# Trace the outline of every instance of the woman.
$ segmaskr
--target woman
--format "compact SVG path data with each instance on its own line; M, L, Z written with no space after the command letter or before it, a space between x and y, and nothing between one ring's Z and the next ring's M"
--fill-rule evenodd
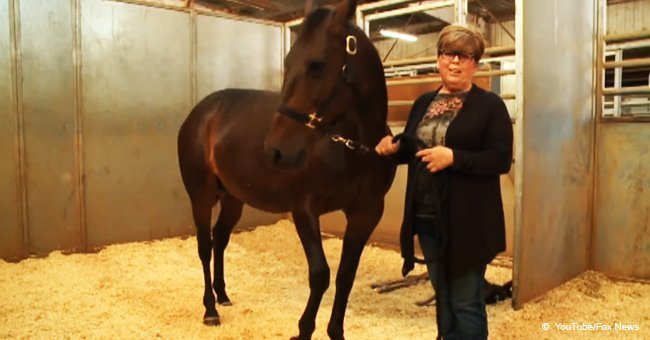
M386 136L375 146L378 155L391 156L397 163L408 163L408 172L405 208L401 234L404 263L402 274L406 275L413 267L413 236L417 233L436 298L436 315L439 339L486 339L488 334L487 317L482 291L486 267L498 253L505 250L505 227L501 196L499 175L508 172L511 164L513 135L511 121L505 105L498 95L477 87L472 81L485 47L483 35L474 28L458 25L449 25L442 30L439 37L437 62L443 85L436 91L422 95L414 102L403 134L394 137Z

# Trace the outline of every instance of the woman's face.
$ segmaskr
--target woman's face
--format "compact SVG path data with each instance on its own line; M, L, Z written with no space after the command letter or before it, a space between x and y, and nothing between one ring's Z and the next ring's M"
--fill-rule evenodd
M448 50L441 50L438 54L437 61L443 84L442 92L452 92L467 91L471 88L473 76L478 69L478 64L474 59L473 55L462 51Z

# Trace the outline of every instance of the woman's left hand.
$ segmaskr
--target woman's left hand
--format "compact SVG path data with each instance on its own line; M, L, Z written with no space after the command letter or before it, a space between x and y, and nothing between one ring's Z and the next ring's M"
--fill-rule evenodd
M416 157L420 157L422 162L427 163L427 168L430 172L434 173L440 170L447 168L453 164L453 152L450 148L442 146L436 146L436 147L424 149L421 150L416 153Z

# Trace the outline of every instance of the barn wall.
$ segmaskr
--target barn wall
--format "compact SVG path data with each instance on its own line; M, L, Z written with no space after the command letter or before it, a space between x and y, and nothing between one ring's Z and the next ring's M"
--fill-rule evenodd
M37 1L0 0L0 153L0 190L0 257L12 260L29 254L45 254L52 250L86 250L116 242L145 240L193 233L189 201L182 186L176 155L176 137L179 126L197 100L205 94L229 86L279 90L281 63L281 26L256 22L241 22L178 10L172 10L103 0ZM247 226L275 222L280 215L246 210L240 225ZM12 34L13 13L16 13L15 40ZM13 44L18 48L15 59L10 52ZM23 220L20 206L24 199L26 208ZM223 73L233 68L237 73ZM22 177L20 164L25 165Z
M43 253L53 249L68 249L79 248L81 241L78 158L76 144L76 81L73 54L75 44L72 1L19 1L20 21L19 26L22 82L20 86L22 104L25 168L28 243L30 253Z
M645 30L650 30L650 1L644 0L634 0L621 3L607 4L607 30L606 34L615 34L635 32Z
M579 274L589 268L589 252L591 233L594 112L594 42L596 22L595 1L558 1L552 2L520 1L522 31L520 57L523 74L523 102L521 122L523 156L521 163L521 218L516 226L514 280L516 297L514 303L518 306Z
M11 37L12 31L13 13L12 0L0 0L0 258L12 259L22 257L24 253L23 244L23 235L21 211L21 202L22 198L19 171L19 136L16 92L14 88L12 58L12 46L14 41Z
M191 75L190 71L191 47L190 14L182 12L97 0L85 0L81 6L82 101L84 109L83 126L84 145L85 197L89 247L133 240L143 240L190 233L189 212L176 161L176 134L185 114L191 109Z
M414 42L406 42L399 39L395 45L396 39L388 38L374 41L373 43L377 49L382 60L386 59L386 61L407 59L416 58L429 57L437 55L436 46L438 40L439 32L430 33L417 35L418 40ZM479 27L487 36L488 32L488 27L482 19L470 14L467 19L468 24Z
M437 53L436 48L436 44L438 40L439 33L437 32L418 35L418 40L415 42L398 41L396 45L395 43L395 39L384 39L373 42L378 51L383 61L388 56L387 61L435 56ZM395 45L391 51L390 50L394 43Z
M648 170L650 166L650 130L647 123L600 123L597 144L598 155L597 160L596 189L593 247L593 269L611 276L650 279L650 174Z
M200 99L218 89L233 87L279 90L281 86L283 57L282 52L282 29L278 26L272 26L224 18L205 16L198 16L197 23L198 50L197 61L198 94Z
M626 123L601 120L598 124L595 185L593 250L591 256L593 269L611 276L650 280L650 194L650 177L647 170L650 166L647 156L650 150L650 132L647 122ZM606 34L618 34L650 30L650 2L641 0L620 3L608 4L606 15Z
M418 40L412 43L401 41L398 42L388 56L387 61L434 56L436 55L436 45L439 34L438 32L424 34L418 35ZM468 23L472 25L478 25L484 32L487 43L487 47L504 46L510 46L514 45L514 41L497 23L485 23L481 20L471 16L468 19ZM373 42L383 59L394 44L395 39L384 39ZM515 19L500 22L506 27L510 33L514 35L515 31Z
M514 41L500 25L496 23L488 23L487 26L486 33L489 46L512 46L516 43ZM501 23L511 34L515 35L515 19L501 21Z

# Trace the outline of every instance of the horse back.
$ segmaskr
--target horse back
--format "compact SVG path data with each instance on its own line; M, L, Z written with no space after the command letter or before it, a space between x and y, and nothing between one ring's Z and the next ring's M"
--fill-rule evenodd
M200 101L193 109L182 124L178 136L178 155L182 176L185 183L192 177L205 177L216 173L213 150L214 146L220 143L239 139L232 136L239 134L253 137L248 139L250 145L259 145L270 124L272 116L279 103L280 98L278 93L268 91L244 89L226 89L211 93ZM236 148L241 148L241 144Z

